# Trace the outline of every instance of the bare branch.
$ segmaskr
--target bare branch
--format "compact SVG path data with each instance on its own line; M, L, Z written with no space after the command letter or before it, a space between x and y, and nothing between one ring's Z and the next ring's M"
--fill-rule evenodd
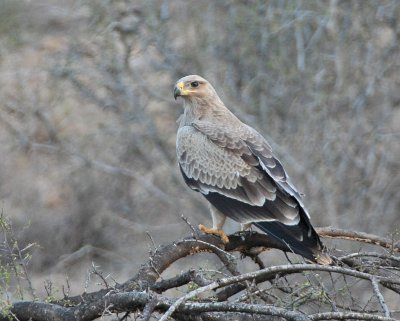
M325 272L348 276L372 282L375 295L378 299L385 314L385 318L372 318L368 320L390 320L390 311L385 302L383 295L379 290L378 284L396 290L400 283L400 279L388 274L380 273L380 269L370 269L361 265L359 269L355 268L339 266L326 266L314 264L291 264L275 266L256 271L238 275L236 268L229 268L230 263L235 265L233 255L226 251L240 250L258 254L263 249L274 247L276 243L270 242L269 238L254 232L247 232L229 236L229 243L224 245L220 239L213 235L199 235L198 239L188 238L169 244L160 246L154 250L147 264L143 265L136 275L124 283L114 287L53 302L44 306L32 303L20 302L15 303L11 310L17 318L29 308L29 312L51 310L51 315L61 316L65 315L67 320L92 320L100 316L107 311L111 313L132 312L138 309L143 311L142 320L149 319L153 311L164 313L161 320L166 320L170 317L178 316L178 319L187 314L198 313L199 320L212 319L210 314L222 312L251 313L255 315L266 315L277 316L292 320L318 320L324 318L354 318L362 316L362 313L353 314L337 311L327 314L317 314L307 317L301 313L273 306L262 304L251 304L225 301L231 296L247 288L247 283L252 282L256 284L291 274L297 274L309 271L316 272ZM157 281L165 269L182 257L205 251L210 252L218 256L234 276L220 278L212 280L205 278L202 274L193 269L166 280ZM160 294L169 289L178 287L189 283L193 282L200 286L177 299L173 300L160 296L156 298L146 291L154 291ZM202 297L203 301L211 294L214 299L216 289L222 289L216 295L219 302L205 302L187 302L196 297ZM247 243L257 246L255 252ZM318 284L320 288L325 289L324 284Z
M313 314L309 316L309 321L326 320L342 320L353 319L358 320L379 321L399 321L396 319L384 317L377 315L372 315L367 313L345 312L325 312L327 313L323 313Z
M159 301L157 295L153 295L150 299L146 304L143 310L142 317L138 320L141 321L149 321L153 312L156 307L156 306Z
M391 317L389 309L385 302L384 298L380 290L379 289L379 285L377 280L375 276L372 276L371 279L373 290L384 312L385 316L385 317L389 318Z
M282 317L288 320L297 321L307 321L310 319L302 313L289 310L282 308L269 305L251 304L236 303L222 302L212 302L208 303L190 303L186 304L179 309L180 312L198 312L213 311L220 312L220 311L227 312L239 312L265 315Z
M393 241L385 238L379 237L375 235L366 233L349 230L341 229L330 227L316 228L317 233L322 237L331 238L336 238L349 240L367 243L377 245L382 247L387 248L394 252L400 252L400 248L393 243Z
M200 286L204 286L209 284L213 281L208 280L197 271L191 268L189 271L183 272L176 276L172 278L166 280L162 280L154 284L150 289L158 293L161 293L169 289L179 287L183 285L190 283L188 282L193 282Z
M71 321L76 321L73 311L69 308L63 307L53 304L40 302L26 301L22 301L14 303L10 311L17 320L22 321L38 320L43 321L52 321L56 320ZM0 314L0 321L9 321L8 316Z

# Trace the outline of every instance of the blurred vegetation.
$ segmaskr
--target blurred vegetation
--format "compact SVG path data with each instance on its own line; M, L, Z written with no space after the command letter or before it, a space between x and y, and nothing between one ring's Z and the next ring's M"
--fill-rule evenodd
M152 241L158 244L191 233L179 216L186 215L193 224L209 222L207 205L200 197L185 187L177 168L175 156L176 120L181 111L180 102L173 101L172 86L177 79L188 74L200 74L212 83L226 104L244 121L255 127L267 137L300 191L306 194L306 203L315 226L336 226L387 235L399 229L400 187L399 162L400 106L400 6L398 1L221 1L146 0L124 1L57 0L17 1L1 0L0 20L0 197L4 213L18 226L31 225L21 235L21 243L39 243L30 265L37 275L82 273L92 260L113 271L132 270L144 261Z
M7 41L7 45L11 46L19 43L22 40L20 39L22 30L21 25L23 18L27 16L27 13L25 9L24 2L20 1L6 0L2 0L0 3L0 36L2 39Z
M14 228L10 220L1 213L0 216L0 234L1 238L0 247L1 258L0 271L0 311L8 312L7 310L14 299L24 300L26 298L35 299L35 292L32 285L28 266L32 258L32 253L36 243L30 243L22 248L19 241L20 236Z

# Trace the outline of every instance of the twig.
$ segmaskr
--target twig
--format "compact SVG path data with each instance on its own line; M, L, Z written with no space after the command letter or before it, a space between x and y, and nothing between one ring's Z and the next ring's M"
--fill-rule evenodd
M68 276L66 276L66 288L63 284L62 286L62 290L64 298L67 298L68 297L71 290L70 284L69 281Z
M174 304L171 305L165 314L161 317L159 321L166 321L175 311L181 304L190 299L198 295L207 291L210 291L218 287L218 282L215 281L210 284L202 287L201 287L190 292L176 300Z
M214 311L218 312L222 311L225 313L229 312L233 312L250 313L254 315L259 314L263 315L276 316L281 317L287 320L296 321L309 321L309 318L305 315L299 312L285 309L286 308L276 307L271 305L259 304L232 303L230 302L211 302L203 303L191 302L185 304L179 308L179 312L190 312L192 313L197 312ZM234 318L237 319L237 316Z
M111 288L110 287L108 283L107 279L109 276L110 275L104 276L102 272L97 269L98 267L98 265L97 267L93 261L92 263L92 269L91 274L95 275L100 278L100 279L103 283L106 288L107 289Z
M130 313L131 312L126 312L122 317L117 320L119 321L123 321L127 319Z
M152 250L150 247L150 254L151 254L154 248L154 251L157 247L152 236L151 235L149 231L146 231L145 233L146 235L149 239L153 248Z
M194 238L198 239L199 237L199 231L195 229L193 225L189 222L188 218L183 215L181 215L182 220L188 225L192 232L192 234L193 238Z
M160 293L172 288L176 288L189 283L189 282L193 282L200 286L204 286L209 284L213 281L210 281L193 269L183 272L176 276L172 278L160 281L154 284L151 288L151 290Z
M384 315L389 318L391 317L389 309L385 302L384 298L380 290L379 289L379 285L377 280L375 276L372 276L371 279L372 287L375 294L378 299L383 311L384 311Z
M149 321L154 310L159 300L157 296L158 295L152 295L150 299L146 304L143 310L142 317L138 320L141 321Z
M342 320L353 319L357 320L380 321L399 321L396 319L368 314L367 313L345 312L328 312L324 313L320 313L314 314L309 315L309 320L311 321L324 320Z
M389 255L381 253L373 252L359 252L355 253L352 253L342 256L337 259L342 260L344 260L352 258L363 257L375 257L384 260L390 260L395 262L400 263L400 258L399 256Z
M211 243L200 240L196 240L199 244L203 244L209 247L209 248L214 254L218 256L218 257L227 269L232 275L237 275L240 273L237 271L236 262L236 257L232 254L215 245ZM189 241L191 240L186 240Z
M330 227L321 227L316 229L317 233L322 237L335 238L343 239L361 242L377 245L382 247L387 248L394 252L400 252L400 248L395 246L395 244L390 239L384 238L371 234L349 230L341 229Z

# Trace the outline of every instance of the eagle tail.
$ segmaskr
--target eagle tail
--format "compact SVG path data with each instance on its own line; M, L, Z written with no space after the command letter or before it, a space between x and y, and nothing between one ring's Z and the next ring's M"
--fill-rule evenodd
M317 233L312 227L310 223L306 222L302 219L298 225L291 226L275 221L255 222L254 224L264 232L274 238L279 242L284 244L288 250L303 257L309 261L324 265L328 265L332 263L332 258L326 253Z

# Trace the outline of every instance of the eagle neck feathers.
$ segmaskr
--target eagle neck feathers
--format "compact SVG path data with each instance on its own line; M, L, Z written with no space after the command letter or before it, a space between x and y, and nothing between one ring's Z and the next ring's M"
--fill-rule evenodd
M185 126L189 126L198 121L206 121L212 123L237 124L237 122L241 122L237 118L223 103L217 95L211 97L193 97L190 99L185 99L184 104L184 111L180 119L180 127Z

